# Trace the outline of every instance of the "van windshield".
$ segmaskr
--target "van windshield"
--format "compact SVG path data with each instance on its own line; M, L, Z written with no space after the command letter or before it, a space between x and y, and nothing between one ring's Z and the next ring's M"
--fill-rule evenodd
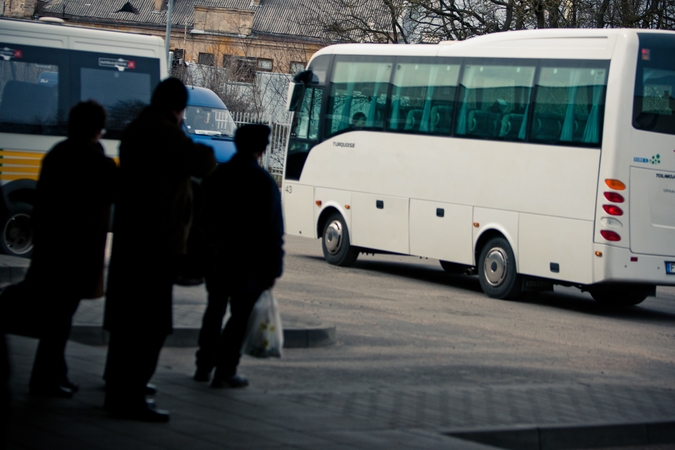
M230 113L227 109L213 108L197 106L187 106L184 115L184 120L188 134L219 136L233 136L236 128L236 125Z

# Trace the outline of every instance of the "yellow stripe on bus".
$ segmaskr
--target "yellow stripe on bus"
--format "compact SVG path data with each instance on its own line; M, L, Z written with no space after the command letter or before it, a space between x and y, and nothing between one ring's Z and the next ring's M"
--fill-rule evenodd
M18 166L14 167L10 166L0 166L0 174L9 173L17 173L38 174L40 171L40 167L24 167Z
M28 152L20 151L4 150L0 149L0 158L9 157L31 158L39 161L44 157L45 153L43 152Z
M38 180L38 175L16 174L0 174L0 180L5 180L9 181L14 180L25 179Z
M41 160L36 159L14 158L4 158L0 157L0 166L15 165L24 165L28 166L41 167Z

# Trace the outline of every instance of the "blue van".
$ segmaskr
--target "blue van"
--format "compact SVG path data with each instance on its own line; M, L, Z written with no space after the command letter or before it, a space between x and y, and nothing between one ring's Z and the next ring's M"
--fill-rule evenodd
M202 87L188 86L188 101L184 116L184 126L187 133L194 142L205 144L213 148L217 162L220 164L228 161L236 151L233 139L236 128L236 125L229 111L224 103L213 91Z

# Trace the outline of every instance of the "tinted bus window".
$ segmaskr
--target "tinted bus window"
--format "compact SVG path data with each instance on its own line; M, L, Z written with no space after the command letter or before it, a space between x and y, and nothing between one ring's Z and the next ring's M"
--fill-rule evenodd
M526 109L529 102L535 71L535 63L506 62L494 62L468 61L464 68L459 96L459 107L456 128L456 135L489 139L518 140L525 140Z
M450 134L454 100L460 64L428 63L411 61L407 62L402 57L402 62L397 63L392 90L391 110L387 123L389 130L429 134Z
M675 60L673 56L675 52L675 37L662 34L657 34L638 33L640 44L638 56L633 109L633 125L636 129L661 133L675 134L675 100L672 95L675 87Z
M79 92L74 93L73 103L84 100L93 99L105 107L108 113L108 122L106 138L119 138L122 130L135 118L142 109L150 103L152 91L158 83L159 61L154 59L78 51L72 52L73 76L73 86L79 88Z
M63 133L67 106L59 103L65 96L65 86L59 85L59 75L66 79L66 51L11 44L0 44L0 131L13 133L58 135Z
M336 57L330 85L330 93L326 115L326 134L330 136L345 130L356 129L383 129L383 124L390 77L393 63L385 60L377 62L371 57L362 60L352 57L347 61Z
M599 146L602 134L607 76L607 62L575 61L570 63L560 62L541 68L538 81L532 120L531 141L555 144L575 144Z

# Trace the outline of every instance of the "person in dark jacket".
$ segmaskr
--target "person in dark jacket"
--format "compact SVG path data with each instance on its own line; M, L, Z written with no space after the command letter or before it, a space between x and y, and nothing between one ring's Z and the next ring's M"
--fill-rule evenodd
M39 395L71 397L78 387L69 381L64 353L74 314L81 299L99 298L103 296L103 275L105 248L116 179L116 166L114 161L105 155L99 140L102 136L106 121L106 111L93 100L76 104L70 112L68 126L68 139L59 143L44 156L35 194L35 201L32 217L34 233L34 246L31 264L21 287L31 296L16 296L16 301L36 302L37 315L44 317L43 326L30 380L30 393Z
M275 181L258 163L268 144L269 127L262 125L244 125L236 130L234 139L237 152L228 163L222 165L202 183L203 201L199 224L203 229L207 241L213 247L213 257L205 278L208 292L208 305L203 317L196 360L197 369L193 379L208 382L215 367L211 386L215 388L226 387L244 387L249 384L245 377L236 374L246 327L253 306L263 291L271 288L282 274L283 246L283 225L281 209L280 193ZM220 331L229 299L231 315L225 327Z
M105 407L113 417L162 422L169 420L169 412L157 409L145 399L148 382L154 373L166 335L172 332L172 290L179 258L186 253L186 241L192 221L192 190L191 177L206 177L215 167L215 158L211 147L193 143L183 132L181 125L188 94L182 82L175 78L168 78L160 83L153 93L151 103L123 132L120 145L120 184L113 225L113 240L103 327L111 333L105 375L106 385Z

